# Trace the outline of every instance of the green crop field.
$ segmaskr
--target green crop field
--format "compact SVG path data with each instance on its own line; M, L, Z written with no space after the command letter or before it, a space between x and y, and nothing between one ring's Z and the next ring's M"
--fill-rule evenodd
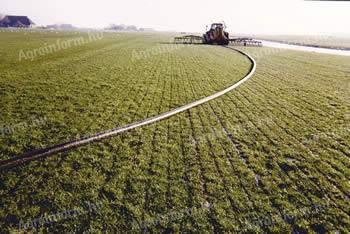
M251 47L241 48L257 60L257 73L239 88L219 98L155 124L130 131L111 138L0 173L0 233L30 232L61 233L187 232L276 233L319 233L332 232L349 233L350 226L350 57ZM89 41L89 34L72 32L19 31L15 32L0 32L0 160L8 159L22 153L79 138L160 114L221 90L243 78L253 65L242 54L223 47L199 45L176 45L169 43L174 35L162 33L105 33ZM66 42L67 47L48 52L49 45ZM77 38L84 38L86 43L75 43Z

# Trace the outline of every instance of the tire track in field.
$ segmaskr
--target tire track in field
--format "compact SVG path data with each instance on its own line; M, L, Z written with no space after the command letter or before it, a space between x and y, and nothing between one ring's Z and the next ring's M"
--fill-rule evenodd
M212 201L213 196L209 193L207 180L205 175L206 173L206 168L204 167L202 158L200 153L200 149L199 145L200 145L197 135L196 136L195 124L193 121L193 117L190 111L188 111L189 123L190 121L191 129L191 133L193 140L194 138L195 146L195 156L198 162L199 166L200 178L200 182L202 189L204 199L207 204L214 204L213 199ZM210 205L208 217L210 223L214 229L215 230L222 230L222 227L218 219L217 213L214 208Z
M183 120L180 116L179 119L179 124L181 132L179 133L180 135L180 154L182 162L182 164L184 168L184 174L183 178L187 195L186 203L188 207L192 209L194 206L195 194L194 190L195 186L193 185L193 181L190 180L190 169L188 161L189 161L187 156L186 158L187 152L185 147L185 143L183 137L182 137L184 133L183 132L184 127L182 122ZM190 221L191 225L193 226L195 225L195 221L192 216L187 216Z
M291 115L298 120L299 120L303 122L308 126L312 128L316 133L317 131L319 135L323 132L322 129L317 128L313 123L307 122L307 120L300 115L301 114L295 113L289 108L285 108L285 111L279 108L275 109L285 115L285 114L289 114ZM264 92L260 92L258 95L262 96L263 100L273 106L277 107L282 105L286 105L287 104L276 100L268 99L267 99L263 97L267 95ZM343 150L342 148L338 148L338 151L334 152L338 155L342 157L349 158ZM334 164L326 159L328 164L332 167L331 168L339 172L340 171L335 168L334 169ZM344 165L345 167L348 165L345 165L343 160L339 159L335 159ZM307 145L299 140L300 144L301 144L308 149ZM319 152L312 149L309 150L317 154L321 154ZM306 112L299 108L297 109L302 113ZM243 95L247 101L249 101L247 96ZM246 88L252 92L255 92L249 88ZM267 93L271 93L272 92L268 89ZM298 140L297 136L292 135L297 139ZM273 103L271 102L275 102L275 106ZM342 152L345 155L341 155ZM333 142L331 139L329 141ZM336 149L332 147L335 151ZM289 131L287 130L285 129L285 131Z
M265 138L269 140L272 145L273 141L266 135L264 131L257 126L253 124L252 118L251 120L249 117L250 116L243 114L247 117L244 117L249 120L255 127L256 128L260 131L259 132L265 136ZM245 95L241 95L250 103L251 103ZM240 100L241 103L245 106L246 106L244 102L238 98L238 99L235 100ZM253 104L255 108L260 109L260 107L259 107L254 104ZM305 174L304 170L303 170L298 167L298 169L304 173ZM228 97L234 104L234 102L231 98L230 96ZM302 193L309 199L310 202L310 198L306 195L304 194L306 193ZM216 102L222 101L220 100L216 100ZM211 106L210 102L209 105L210 106ZM246 112L241 112L244 113Z
M304 151L311 153L309 154L315 158L315 154L309 149L301 144L296 138L293 134L293 133L289 131L281 126L276 122L273 123L277 126L281 129L281 130L285 132L286 137L291 138L294 140L290 142L294 145L292 146L298 146L298 142L302 147ZM320 169L316 168L315 170L320 174L321 174L324 179L329 182L330 186L331 185L341 193L348 196L348 195L345 190L341 188L337 185L336 181L334 181L326 174L320 171ZM333 198L326 195L328 199L334 201L334 205L341 210L347 215L349 216L349 212L339 206ZM266 116L266 114L260 110L262 109L253 103L255 102L248 102L254 105L256 109L261 111L259 111L262 116ZM294 165L306 176L307 176L308 172L304 169L298 166L298 165ZM247 101L249 101L246 96L242 95ZM303 157L304 160L307 160L309 158ZM312 183L316 186L317 186L313 181ZM261 130L259 131L264 134ZM281 138L280 138L280 139L284 140Z
M294 106L296 108L301 112L305 112L305 109L307 109L313 112L319 112L315 110L318 108L308 103L303 99L299 98L295 99L295 98L293 99L301 102L291 103L285 102L281 103L287 104L290 106ZM266 90L268 91L264 93L272 93L278 97L280 98L273 101L280 103L277 105L280 105L281 101L276 101L281 99L286 100L284 97L274 90L267 88L270 86L267 84L260 84L260 82L255 82L255 84L261 88ZM340 145L340 152L344 154L348 159L349 157L349 152L346 151L346 147L345 145L330 138L329 140L333 143L335 144L339 144ZM301 118L304 122L309 120L302 117L303 115L299 113L300 114L292 112L289 110L290 113L297 118ZM316 125L309 121L312 125L315 130L317 130L318 134L320 134L325 132L325 131L321 129ZM327 116L329 116L329 112L324 111L322 114L318 114L322 117ZM331 121L333 119L328 119L330 120L323 121L324 125L327 125L327 121ZM305 108L305 104L307 105L307 104L311 105L311 109L309 108ZM330 145L330 148L331 147L335 150L339 149L334 147L335 146ZM320 99L315 97L315 101ZM329 134L325 133L328 137ZM273 78L272 75L271 78ZM304 109L301 108L304 107Z
M198 106L217 98L224 95L229 92L237 88L252 77L256 70L256 63L254 59L247 53L237 49L226 47L224 48L230 49L236 51L241 54L248 58L252 63L251 69L247 75L239 81L231 86L223 90L206 97L193 102L156 116L121 127L116 128L99 133L96 134L89 137L85 137L78 140L75 140L45 148L26 153L22 155L5 160L0 161L0 170L10 168L17 165L54 155L55 154L68 151L73 149L87 144L105 139L136 128L152 124L159 121L163 120L180 113Z
M214 164L216 167L217 172L220 176L222 183L222 185L226 192L227 195L229 190L227 184L231 184L225 179L224 172L220 169L223 165L218 165L223 163L222 162L223 158L217 158L212 150L214 145L212 144L211 139L207 136L209 135L205 130L206 128L203 126L208 126L208 130L212 133L217 137L217 133L211 124L210 118L205 121L210 123L209 125L204 125L204 119L202 118L203 112L202 114L202 110L205 114L206 112L203 105L198 110L198 114L202 127L202 131L205 137L204 137L209 146L209 150L211 157L214 161ZM240 209L237 204L230 195L227 198L230 202L232 210L235 211L240 210ZM232 162L232 158L228 157L229 154L226 149L221 142L218 143L221 145L221 149L225 152L226 158L229 162L233 170L233 167L234 163ZM196 94L193 83L190 83L193 94ZM239 155L240 151L235 147L235 149ZM200 86L201 90L204 92L203 86ZM255 176L255 172L251 172L254 174ZM246 195L249 197L248 193ZM209 81L212 83L212 80ZM212 88L214 89L213 85ZM211 107L210 103L209 104Z
M285 108L284 107L285 111L279 110L283 115L287 114L299 121L301 121L311 128L311 129L318 134L315 135L320 135L326 131L321 129L311 121L309 121L303 117L303 113L307 113L299 107L294 104L288 104L288 103L275 100L268 99L264 98L268 95L265 93L271 93L271 90L264 88L267 92L261 92L257 95L260 95L262 97L259 99L267 100L268 104L272 106L276 107L284 105L292 106L299 112L294 112L296 111L291 108ZM329 141L332 145L326 145L331 148L334 151L330 151L330 149L324 148L322 149L331 152L332 152L341 157L342 158L335 158L335 160L339 162L345 166L346 168L348 161L349 157L349 153L347 153L346 149L344 149L340 143L338 146L338 148L333 145L338 143L338 142L330 138ZM301 145L302 144L306 147L308 146L307 145L301 141ZM253 90L247 87L247 90L254 92ZM322 147L323 145L317 143L318 146ZM334 167L335 166L331 163L332 167ZM271 103L275 101L275 104ZM327 162L330 163L329 162L326 157ZM256 86L259 88L259 85ZM262 86L260 87L263 88Z
M262 135L264 135L264 137L270 141L271 144L272 142L268 136L264 133L264 131L257 126L256 126L250 118L246 115L246 118L253 124L254 124L255 128L257 128ZM281 210L277 208L276 207L275 204L270 204L270 206L276 208L277 210L280 217L284 217L283 216L282 214L283 214ZM308 195L307 196L304 192L298 191L300 192L305 196L306 196L309 201L311 201ZM302 172L305 176L305 174L304 170L300 169L302 168L296 167ZM292 179L290 180L294 181L294 179L287 175L289 179ZM266 190L267 189L264 189L265 193L267 193L268 194ZM242 103L245 107L246 105ZM232 102L234 101L232 100L231 100ZM312 201L311 204L313 204ZM284 220L283 218L281 219ZM255 107L256 109L256 106Z
M186 116L178 115L177 118L178 118L180 130L179 135L180 154L181 158L181 164L184 169L183 176L185 187L187 194L187 198L185 203L188 208L192 209L196 207L198 199L196 196L203 197L202 191L204 191L203 186L201 180L201 172L200 168L195 167L190 163L192 154L188 147L188 142L191 138L186 136L192 136L192 129L188 126L191 126L190 120ZM187 88L187 84L184 79L177 77L178 80L177 85L178 92L183 87ZM186 215L187 220L188 219L191 226L196 229L198 228L196 220L192 215ZM185 62L181 61L181 68L180 77L186 77L187 75L184 71L183 66ZM198 170L198 178L199 182L194 178L193 174L193 170ZM184 100L188 100L190 93L185 90ZM186 224L183 224L181 230L186 230ZM200 187L201 192L197 193L195 189ZM177 94L179 102L181 100ZM185 115L186 114L188 115L189 110ZM195 153L196 149L194 148Z
M225 126L211 104L209 102L208 105L213 113L214 117L215 115L216 120L220 125L225 135L229 140L232 144L233 147L244 163L245 166L253 173L256 180L256 183L257 189L261 190L265 194L270 194L269 196L271 195L267 189L262 186L260 177L255 171L252 166L249 166L249 164L246 159L248 158L247 155L242 148L241 144L236 140L235 140L233 136ZM270 206L274 208L277 212L277 213L280 218L280 220L288 225L292 225L285 220L284 220L283 216L283 212L272 202L271 202L269 197L267 197ZM262 134L266 136L266 135L259 127L254 125L251 119L250 119L248 115L244 114L245 115L245 119L248 119ZM255 202L251 200L250 195L252 194L249 194L246 190L246 193L250 199L250 201L255 208L256 211L256 209ZM234 104L235 104L234 99L233 101L229 95L229 100ZM216 100L216 102L225 102L222 100ZM213 81L209 84L212 86ZM223 112L223 110L220 105L220 108ZM243 124L240 120L240 124L243 125ZM242 104L245 106L243 102ZM231 105L226 106L227 107ZM268 139L271 141L269 138Z
M166 207L167 211L171 211L172 206L173 208L174 201L172 197L171 189L172 181L171 159L168 156L167 160L167 164L166 168L167 174L166 197L165 199L166 201ZM174 95L173 94L174 84L173 86L174 79L173 75L170 75L170 95L169 93L170 100L167 104L169 110L170 109L173 102ZM172 134L170 121L167 121L167 146L171 144L170 143L174 138L174 136ZM172 62L169 55L168 56L168 62Z
M210 103L207 103L213 113L216 120L220 125L225 134L229 139L233 146L234 150L247 168L253 173L256 180L256 186L264 192L264 194L268 194L268 192L265 188L261 188L261 187L257 178L258 177L256 173L253 168L248 165L246 160L247 156L242 149L241 144L236 141L223 124L222 122ZM219 165L222 159L215 156L216 154L212 151L213 145L207 134L204 129L204 121L202 118L202 109L204 113L209 113L205 109L203 104L198 110L197 114L200 120L202 128L202 132L205 136L206 143L209 145L209 153L213 159L215 167L221 181L223 188L226 192L225 195L229 190L227 184L230 184L225 178L223 170L219 169L224 165ZM237 203L233 200L231 196L227 197L231 205L232 211L242 211L237 205ZM230 163L232 171L234 172L234 166L232 162L232 158L230 159L227 155L229 154L227 150L220 141L219 143L226 155L226 158ZM284 220L283 217L282 211L276 207L270 202L270 206L274 207L278 212L278 216L281 218L279 219L288 225L290 224ZM245 191L245 195L248 196L249 201L253 206L256 210L257 207L255 203L251 198L250 194L247 191L243 185L243 190ZM209 80L209 84L214 90L214 81ZM209 127L213 133L217 136L214 127ZM190 83L192 88L192 92L195 94L192 83ZM210 119L206 120L210 123ZM217 102L221 100L216 100ZM240 182L242 186L242 182L240 181ZM202 91L203 89L201 85ZM211 124L208 125L211 126Z
M193 145L194 151L193 153L195 161L198 162L196 166L192 165L191 169L196 167L198 174L197 179L199 180L194 184L194 188L198 188L200 192L200 197L204 200L203 204L214 204L213 200L214 196L209 192L208 183L208 178L207 176L209 168L203 163L205 158L206 158L204 154L201 154L200 140L199 134L201 133L198 126L198 123L193 120L195 120L194 116L199 114L189 110L185 113L187 114L187 118L185 119L185 123L189 130L188 132L193 141ZM218 219L218 214L212 205L211 207L210 205L208 214L206 215L209 225L215 230L222 230L222 227ZM188 97L193 98L197 97L193 91L192 85L192 81L191 77L195 74L191 73L185 74L188 78L187 84L186 88L187 88L186 92L188 92ZM192 65L197 63L197 59L192 56L191 61Z
M208 155L212 160L214 164L216 169L216 173L221 182L223 189L225 192L225 196L229 201L231 205L232 210L239 210L239 209L236 203L229 194L230 194L227 184L229 184L226 178L225 177L223 172L220 167L218 158L213 151L213 147L214 147L208 136L208 133L206 132L207 128L204 122L204 118L203 120L202 115L200 108L196 112L196 113L200 121L200 130L199 130L204 136L205 140L208 145ZM192 83L190 83L191 89L193 94L195 94L194 88Z
M274 142L275 139L272 139L270 135L268 135L268 133L258 125L253 122L256 122L247 115L245 115L245 118L250 121L250 122L265 139L272 145L276 144ZM267 115L266 114L260 111L259 112L259 116L264 116L266 119ZM239 100L242 105L245 106L247 105L244 102L238 98L234 99L237 100ZM271 130L271 127L268 126L268 124L266 124L266 129ZM287 173L287 177L293 181L293 180ZM283 138L279 137L279 140L283 140ZM259 108L255 105L254 106L255 108ZM309 197L305 194L302 194L307 197ZM280 178L283 180L283 179L281 176ZM232 98L231 101L233 102ZM249 102L250 104L252 103L250 102ZM265 151L264 154L266 154ZM260 109L255 109L258 110ZM269 159L268 157L267 159ZM301 169L300 170L301 172Z

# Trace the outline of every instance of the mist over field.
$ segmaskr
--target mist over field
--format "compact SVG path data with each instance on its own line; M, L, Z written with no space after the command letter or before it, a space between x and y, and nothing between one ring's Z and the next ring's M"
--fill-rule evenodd
M155 0L141 1L136 0L122 1L109 0L95 1L89 1L77 0L73 2L68 0L55 1L37 0L33 3L25 0L3 0L0 4L2 13L7 14L30 16L36 24L41 25L60 23L66 23L85 28L103 28L112 23L118 24L135 25L144 28L154 28L158 30L168 31L203 32L207 24L224 21L231 33L279 34L334 35L350 32L348 28L350 3L345 1L334 2L330 1L272 0L261 1L257 0L219 0L215 2L197 0L189 1L182 0L174 1Z

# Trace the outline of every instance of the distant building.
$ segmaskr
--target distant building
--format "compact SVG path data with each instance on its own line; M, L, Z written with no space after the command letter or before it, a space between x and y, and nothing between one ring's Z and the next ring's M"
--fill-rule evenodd
M31 27L36 24L32 21L26 16L14 16L8 15L6 16L0 20L0 27L12 27L23 28L27 28Z

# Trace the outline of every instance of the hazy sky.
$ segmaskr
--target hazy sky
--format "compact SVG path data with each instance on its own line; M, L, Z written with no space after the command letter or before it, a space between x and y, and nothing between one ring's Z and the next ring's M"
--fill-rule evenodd
M150 27L162 30L168 30L201 32L205 30L205 25L209 24L214 21L225 21L230 32L243 33L278 33L321 34L334 34L339 33L350 34L350 2L322 2L295 0L215 0L175 0L101 0L97 1L77 0L0 0L0 13L6 14L27 15L38 25L43 25L57 23L70 23L77 26L86 27L104 27L112 23L121 24L133 24L139 27Z

